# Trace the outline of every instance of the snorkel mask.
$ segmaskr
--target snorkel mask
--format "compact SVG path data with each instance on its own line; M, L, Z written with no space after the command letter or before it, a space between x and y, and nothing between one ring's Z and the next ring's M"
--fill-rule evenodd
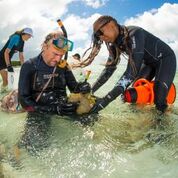
M68 51L72 51L73 50L73 46L74 46L73 42L62 36L61 36L58 38L53 40L52 43L57 49L61 49L67 52Z

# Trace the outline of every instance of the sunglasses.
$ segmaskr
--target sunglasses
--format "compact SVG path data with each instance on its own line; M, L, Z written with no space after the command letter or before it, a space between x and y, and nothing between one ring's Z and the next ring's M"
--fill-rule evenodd
M111 21L110 20L106 20L94 34L95 37L98 38L103 35L105 34L101 31L101 27L102 28L107 24Z
M73 50L73 46L74 46L73 42L64 37L60 37L58 38L53 40L53 42L52 42L54 46L60 49L62 49L66 51L72 51Z

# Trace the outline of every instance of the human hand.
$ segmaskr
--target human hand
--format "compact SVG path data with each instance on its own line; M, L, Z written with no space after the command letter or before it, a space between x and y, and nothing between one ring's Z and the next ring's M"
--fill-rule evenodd
M34 106L32 112L37 112L43 114L57 114L57 107L54 105L46 106L42 106L38 105L40 106Z
M105 108L109 103L109 102L105 97L103 98L97 98L96 102L90 111L90 113L97 113L101 110Z
M57 106L57 113L60 115L68 115L66 116L76 114L76 110L78 105L77 103L67 102L65 103L64 103L60 105Z
M79 92L81 92L83 94L90 93L91 91L91 85L87 82L81 82L77 84L79 85L78 86Z
M12 66L13 65L8 65L7 68L8 72L14 72L14 70Z

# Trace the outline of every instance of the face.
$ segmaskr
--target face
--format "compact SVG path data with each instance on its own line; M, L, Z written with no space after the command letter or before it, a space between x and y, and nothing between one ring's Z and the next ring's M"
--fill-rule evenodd
M22 35L23 42L24 41L28 41L32 36L29 34L26 34Z
M45 62L48 66L55 67L59 62L62 58L65 53L65 51L61 49L56 48L53 44L49 44L45 46L42 54L43 58Z
M101 41L109 42L113 43L116 39L119 34L119 31L116 25L113 21L110 21L110 22L98 29L99 31L100 29L100 33L99 37Z
M80 60L77 56L73 56L74 59L80 61Z

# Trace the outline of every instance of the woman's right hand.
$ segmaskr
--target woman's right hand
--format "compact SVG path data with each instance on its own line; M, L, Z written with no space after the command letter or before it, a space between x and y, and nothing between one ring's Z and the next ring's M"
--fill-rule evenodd
M8 65L7 68L8 72L14 72L14 70L12 66L13 65Z

